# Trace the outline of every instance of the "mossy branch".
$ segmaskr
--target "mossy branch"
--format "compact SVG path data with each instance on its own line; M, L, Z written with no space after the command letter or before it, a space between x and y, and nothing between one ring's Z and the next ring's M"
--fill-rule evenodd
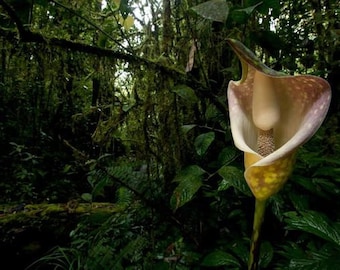
M28 220L37 218L42 219L47 219L52 214L64 213L69 214L73 214L77 215L89 213L106 213L108 214L113 213L120 212L125 209L119 204L105 203L96 202L90 203L80 203L76 200L71 200L66 203L61 203L51 204L47 203L37 204L21 204L13 206L14 205L0 205L0 224L6 224L12 221L24 220Z

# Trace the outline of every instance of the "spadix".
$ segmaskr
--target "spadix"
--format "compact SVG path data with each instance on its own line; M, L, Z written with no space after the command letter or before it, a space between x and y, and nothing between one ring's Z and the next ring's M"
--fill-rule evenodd
M260 72L256 71L254 75L253 89L252 110L252 116L255 126L260 129L265 131L273 129L278 122L280 117L280 110L279 103L275 91L273 81L269 77L264 74Z

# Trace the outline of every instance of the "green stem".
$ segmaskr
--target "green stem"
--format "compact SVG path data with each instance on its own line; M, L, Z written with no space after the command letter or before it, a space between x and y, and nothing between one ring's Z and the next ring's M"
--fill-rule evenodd
M258 268L259 259L260 251L260 234L261 228L264 218L266 206L266 200L260 200L256 199L255 204L254 217L253 224L253 228L251 240L251 244L249 256L248 266L248 270L257 270Z

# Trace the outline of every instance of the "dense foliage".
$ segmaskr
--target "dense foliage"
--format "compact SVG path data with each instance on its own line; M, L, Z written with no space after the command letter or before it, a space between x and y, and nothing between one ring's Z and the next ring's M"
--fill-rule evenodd
M0 213L0 231L4 235L0 250L14 267L25 267L32 263L31 269L244 269L247 263L253 208L253 197L243 178L243 158L231 140L226 94L228 82L240 78L239 62L226 43L226 37L239 39L250 48L270 67L290 73L314 74L328 80L332 88L333 100L326 122L315 136L299 152L293 174L282 191L270 200L264 226L261 269L335 269L339 263L340 239L339 164L340 140L338 123L340 119L339 112L340 8L337 0L289 1L268 0L222 1L149 0L141 1L114 0L108 1L0 0L0 153L0 203L13 207L11 214L20 212L25 204L104 202L115 203L115 213L68 214L48 217L36 216L9 222L7 213ZM41 232L48 234L50 243L42 244ZM25 258L24 265L17 266L17 258ZM22 239L33 230L35 238Z

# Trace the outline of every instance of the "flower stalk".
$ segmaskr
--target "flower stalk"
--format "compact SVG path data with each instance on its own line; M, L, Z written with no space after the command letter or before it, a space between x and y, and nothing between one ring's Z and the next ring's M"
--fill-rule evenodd
M266 201L268 200L260 200L256 199L255 202L254 218L253 223L253 229L252 233L250 250L249 257L248 266L248 270L257 270L258 268L259 259L261 242L260 237L261 233L261 229L265 214L266 206Z

